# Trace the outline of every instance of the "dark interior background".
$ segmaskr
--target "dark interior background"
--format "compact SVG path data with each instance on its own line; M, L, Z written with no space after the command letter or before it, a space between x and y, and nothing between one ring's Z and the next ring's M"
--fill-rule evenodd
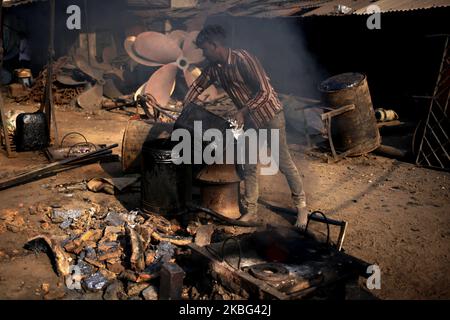
M207 23L220 23L228 30L231 47L248 49L260 59L267 71L275 88L280 92L293 94L312 98L321 98L317 88L320 82L333 75L345 72L360 72L367 75L374 106L396 110L403 119L415 119L422 118L427 109L428 104L425 100L412 98L416 96L432 95L441 61L445 37L433 37L433 35L449 34L449 26L450 8L431 9L386 13L381 14L381 30L369 30L366 26L367 15L296 17L265 18L235 17L225 15L209 17ZM79 30L67 30L66 25L67 16L66 9L71 4L79 5L82 10L82 32L97 31L99 42L113 35L119 47L130 30L140 25L145 28L145 23L127 13L124 1L118 0L105 1L97 0L57 0L56 5L56 21L55 48L57 57L65 55L78 38ZM14 16L22 21L33 50L32 72L36 75L47 62L49 19L49 2L36 2L15 7L4 9L4 15ZM148 70L137 69L144 76L136 83L141 83L148 75ZM87 17L83 8L87 2ZM5 62L5 68L12 62ZM140 77L138 73L133 77Z
M449 34L450 7L433 9L386 13L381 14L381 30L371 30L366 27L367 15L333 16L320 16L303 18L293 17L270 19L241 17L219 16L208 19L207 23L220 23L229 31L230 44L235 47L248 49L260 59L272 80L273 85L279 92L295 94L306 97L319 98L320 94L317 88L320 82L333 75L346 72L360 72L367 75L374 107L382 107L396 110L403 119L421 117L427 104L423 99L414 99L413 96L432 95L435 86L444 48L445 37L435 35Z

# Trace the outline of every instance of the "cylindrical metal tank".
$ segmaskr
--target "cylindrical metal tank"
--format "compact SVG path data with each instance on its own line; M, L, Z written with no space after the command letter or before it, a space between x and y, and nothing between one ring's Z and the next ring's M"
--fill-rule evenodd
M236 171L236 168L234 164L215 164L204 167L196 178L202 183L201 190L202 206L211 209L224 216L233 219L237 219L241 216L239 208L239 185L241 180Z
M128 122L123 136L122 145L122 152L121 156L122 170L126 173L139 173L141 165L141 151L143 146L146 141L161 139L169 137L173 129L173 123L156 123L147 119L142 116L137 115L132 117Z
M343 152L352 149L348 156L356 156L370 152L378 148L381 144L381 140L373 107L366 76L359 73L344 73L330 78L321 83L319 89L322 93L324 102L326 106L335 109L350 105L355 105L355 109L335 116L331 120L331 130L334 147L339 151Z
M170 215L175 215L182 212L185 208L186 202L190 200L191 188L190 189L191 181L190 174L191 166L183 164L177 165L172 162L171 153L173 146L178 142L173 142L168 139L160 139L145 142L142 151L142 163L141 192L142 208L145 212L153 214Z

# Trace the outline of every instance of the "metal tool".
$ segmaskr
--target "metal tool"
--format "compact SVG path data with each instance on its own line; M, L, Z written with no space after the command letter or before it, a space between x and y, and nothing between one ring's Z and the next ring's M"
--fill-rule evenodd
M329 225L334 225L340 227L340 231L337 242L336 246L339 251L343 250L342 249L343 243L348 225L347 221L341 221L328 218L322 212L318 211L314 211L314 212L308 215L308 220L305 233L308 228L310 221L314 221L327 224L327 243L329 243L329 238L330 234ZM263 205L269 209L274 211L283 212L288 214L297 215L297 211L272 204L262 199L259 199L258 202Z

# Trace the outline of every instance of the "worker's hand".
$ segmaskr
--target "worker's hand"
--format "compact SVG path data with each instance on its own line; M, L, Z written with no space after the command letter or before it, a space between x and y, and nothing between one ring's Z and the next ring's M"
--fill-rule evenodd
M241 110L235 115L235 119L237 123L238 127L242 127L244 125L245 119L245 112L242 110Z

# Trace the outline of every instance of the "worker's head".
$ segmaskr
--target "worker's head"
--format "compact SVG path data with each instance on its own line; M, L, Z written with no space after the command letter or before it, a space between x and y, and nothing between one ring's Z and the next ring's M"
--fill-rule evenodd
M211 62L219 62L223 60L227 53L227 49L225 45L226 33L222 27L218 25L208 25L201 30L198 35L196 39L196 45L203 50L204 57Z

